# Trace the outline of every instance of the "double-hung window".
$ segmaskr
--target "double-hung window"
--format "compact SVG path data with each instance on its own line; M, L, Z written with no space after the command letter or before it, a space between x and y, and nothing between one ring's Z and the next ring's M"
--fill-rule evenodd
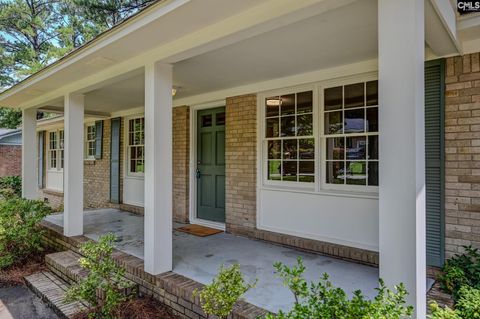
M85 147L86 151L85 151L87 160L88 159L95 159L96 149L96 128L95 124L91 124L93 125L88 125L86 129L86 145Z
M51 170L62 170L64 167L64 130L56 130L54 131L50 131L49 134L48 155L49 157L48 161L49 165L48 168Z
M128 165L128 171L130 175L144 175L144 142L145 138L144 127L145 126L144 117L137 117L129 120L128 125L128 143L127 147Z
M324 183L328 186L350 185L365 186L378 186L378 93L378 81L370 81L325 88L323 94L323 115L324 125L323 134L325 149L325 170ZM354 187L344 187L353 189Z
M267 180L294 183L315 183L315 144L313 124L313 91L304 91L302 92L295 92L283 95L269 97L265 99L265 142L267 157Z

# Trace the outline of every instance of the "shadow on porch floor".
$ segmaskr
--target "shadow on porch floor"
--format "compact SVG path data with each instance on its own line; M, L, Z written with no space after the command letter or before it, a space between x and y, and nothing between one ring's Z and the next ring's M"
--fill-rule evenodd
M198 237L173 230L174 272L204 284L209 283L217 272L221 264L239 263L242 271L250 281L258 278L258 285L246 294L246 301L271 311L285 310L290 308L293 304L293 298L289 290L283 287L281 280L275 277L272 264L277 261L290 265L295 264L297 256L302 256L307 270L305 275L308 280L317 280L325 271L329 274L333 283L350 293L360 288L366 296L371 297L375 295L375 289L378 285L378 269L373 267L358 264L325 256L298 251L293 249L223 233L207 237ZM143 258L143 217L126 212L113 209L103 209L99 210L86 211L84 215L84 236L96 240L100 235L112 232L119 238L116 246L119 250L139 258ZM56 225L63 226L63 214L47 216L46 220Z

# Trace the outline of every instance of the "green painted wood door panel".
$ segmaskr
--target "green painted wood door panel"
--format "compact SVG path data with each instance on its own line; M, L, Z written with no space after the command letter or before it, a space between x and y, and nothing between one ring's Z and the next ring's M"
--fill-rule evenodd
M225 107L205 110L197 112L197 218L217 222L225 222Z

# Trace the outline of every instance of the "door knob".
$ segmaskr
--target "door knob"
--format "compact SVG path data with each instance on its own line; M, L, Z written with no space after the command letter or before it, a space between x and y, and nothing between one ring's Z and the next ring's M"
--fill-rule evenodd
M196 169L196 177L198 180L201 176L201 173L199 169Z

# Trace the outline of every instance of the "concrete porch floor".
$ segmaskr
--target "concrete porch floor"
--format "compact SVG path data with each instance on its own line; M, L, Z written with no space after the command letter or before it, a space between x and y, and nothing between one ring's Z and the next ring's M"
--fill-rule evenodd
M358 264L325 256L298 251L293 249L223 233L202 238L173 230L174 272L204 284L209 283L216 274L221 264L229 265L239 263L242 271L249 280L258 279L257 286L246 294L246 301L270 311L287 310L293 305L293 297L289 290L282 285L282 281L274 276L273 262L279 261L289 265L295 265L297 256L302 256L307 270L305 276L309 281L318 280L323 273L328 273L334 285L341 287L349 294L358 289L362 290L367 297L372 298L376 293L375 289L378 285L378 269L373 267ZM112 233L116 235L118 239L116 246L119 250L139 258L143 258L143 242L144 238L143 217L126 212L113 209L90 210L84 213L84 236L95 240L103 234ZM47 216L46 220L59 226L63 226L63 214Z

